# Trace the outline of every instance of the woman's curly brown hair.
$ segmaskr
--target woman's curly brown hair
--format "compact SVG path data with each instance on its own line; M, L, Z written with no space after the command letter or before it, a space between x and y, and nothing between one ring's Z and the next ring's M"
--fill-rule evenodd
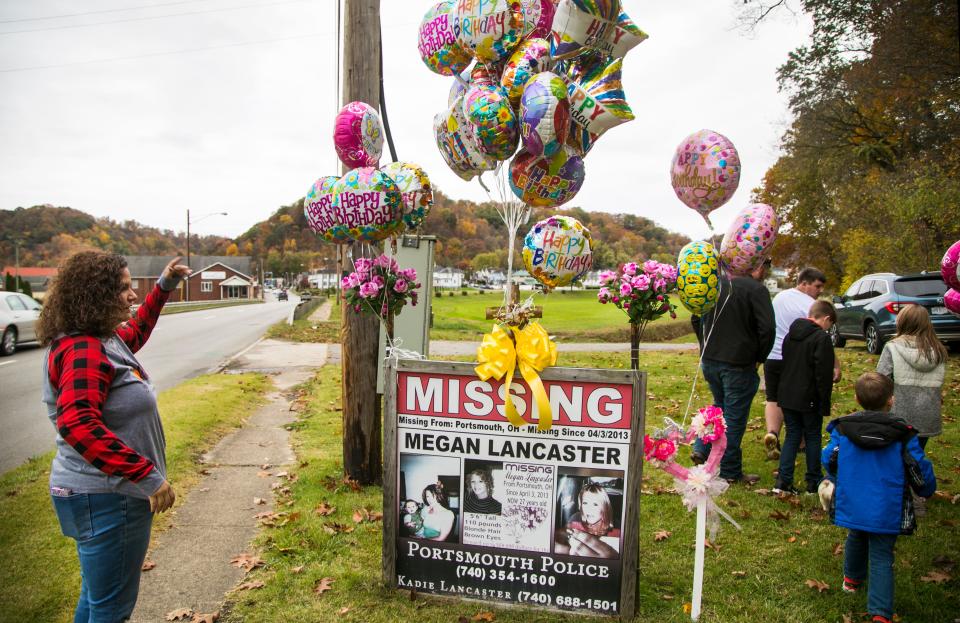
M120 300L120 295L123 290L123 272L128 263L121 255L96 251L85 251L77 253L60 263L57 274L45 299L37 327L38 336L43 344L48 344L61 333L76 333L101 337L106 337L113 333L118 325L129 318L129 307Z

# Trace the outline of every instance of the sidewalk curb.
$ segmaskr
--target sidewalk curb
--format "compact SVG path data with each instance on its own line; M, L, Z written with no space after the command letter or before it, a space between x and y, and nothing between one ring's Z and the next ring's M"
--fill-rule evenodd
M220 374L235 360L243 355L262 342L266 336L262 336L251 344L219 363L215 366L208 370L208 374Z

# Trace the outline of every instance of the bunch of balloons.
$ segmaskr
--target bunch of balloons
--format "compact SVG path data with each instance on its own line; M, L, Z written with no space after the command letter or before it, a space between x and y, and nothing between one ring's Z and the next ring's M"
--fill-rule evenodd
M954 314L960 317L960 239L948 248L943 257L941 263L941 275L944 281L949 287L944 296L944 303L948 310Z
M433 203L432 188L428 177L420 166L407 162L393 162L378 169L383 146L384 129L377 111L365 103L352 101L340 111L335 119L334 144L339 159L352 170L341 177L325 176L318 179L309 190L304 201L304 214L311 229L326 240L338 244L354 242L373 242L397 235L406 229L413 230L419 227Z
M447 165L466 181L512 158L509 168L509 183L514 194L528 206L557 207L572 199L584 184L584 158L604 131L635 118L622 91L621 77L623 56L647 37L622 10L620 0L442 0L427 10L419 30L419 51L426 66L437 74L454 77L446 109L434 118L435 141Z

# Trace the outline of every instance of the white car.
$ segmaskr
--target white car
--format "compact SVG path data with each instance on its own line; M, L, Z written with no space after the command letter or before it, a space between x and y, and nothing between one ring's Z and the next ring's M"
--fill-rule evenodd
M18 344L37 341L35 328L41 309L41 305L31 297L18 293L0 291L0 355L8 356L14 353Z

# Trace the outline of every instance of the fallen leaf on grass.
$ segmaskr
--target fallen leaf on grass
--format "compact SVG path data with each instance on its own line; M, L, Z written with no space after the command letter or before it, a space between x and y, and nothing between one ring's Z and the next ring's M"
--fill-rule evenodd
M852 615L848 614L843 614L842 617L842 623L853 623L853 620Z
M771 489L758 488L760 489L754 489L753 492L759 495L767 495L771 493Z
M302 572L304 568L304 564L299 566L293 567L291 569L291 573L296 574L298 574Z
M797 541L797 537L795 536L790 536L787 540L788 543L794 543Z
M674 599L674 596L669 594L663 594L660 599L669 601Z
M213 613L205 614L196 613L191 620L191 623L216 623L219 619L219 611Z
M266 500L262 498L256 497L255 497L253 501L254 505L264 505L266 504Z
M242 553L230 560L231 564L248 572L254 568L261 566L265 563L257 556L246 553Z
M790 518L790 513L788 512L785 513L779 510L776 510L769 514L769 517L777 521L788 521Z
M263 478L267 478L273 475L270 472L266 471L259 471L257 474L258 477Z
M147 560L142 564L141 571L148 571L153 569L156 567L156 563L152 561Z
M732 575L736 578L741 579L746 577L746 572L744 571L732 571L731 574Z
M941 519L940 524L946 527L954 528L958 526L958 522L956 520L948 519Z
M948 573L939 569L933 569L925 576L923 576L919 579L923 582L939 584L950 581L953 577Z
M289 475L287 471L281 471L277 473L276 472L275 477L280 478L285 478Z
M481 612L472 617L470 620L475 622L482 621L491 622L495 620L495 615L491 612Z
M937 567L945 570L949 572L952 570L956 563L946 555L939 555L934 558L932 562Z
M359 482L348 477L343 477L343 484L347 485L353 492L361 492L362 488Z
M328 523L323 523L323 530L329 534L348 533L353 532L355 528L352 526L336 522L332 522Z
M809 587L815 589L821 594L829 589L829 585L821 581L812 579L806 579L805 584Z
M833 556L839 556L843 553L844 549L844 547L843 543L837 542L839 543L835 543L832 550Z
M350 607L344 607L340 608L336 614L341 615L345 614L350 611Z
M654 541L657 542L665 540L671 536L672 532L665 530L661 530L654 533Z
M684 614L690 614L692 611L692 603L688 602L687 602L683 604L683 610Z
M258 520L271 517L275 515L276 514L272 511L263 511L254 515L254 519Z
M717 552L721 550L723 546L712 543L709 539L705 539L704 542L705 547L713 550Z
M194 613L192 609L186 608L180 608L167 613L164 618L168 621L186 620L191 617L192 617Z
M265 583L261 581L251 581L249 582L244 582L238 586L238 590L247 590L258 589L264 587Z
M940 490L936 490L932 497L937 497L942 499L951 500L953 499L954 495L946 491Z
M355 509L352 516L354 523L373 522L378 521L382 519L382 513L374 511L370 511L366 507Z
M320 516L328 516L336 511L336 507L332 506L325 502L321 502L314 510L315 513Z
M315 587L313 591L317 594L322 594L327 591L331 590L334 579L329 577L321 578Z

